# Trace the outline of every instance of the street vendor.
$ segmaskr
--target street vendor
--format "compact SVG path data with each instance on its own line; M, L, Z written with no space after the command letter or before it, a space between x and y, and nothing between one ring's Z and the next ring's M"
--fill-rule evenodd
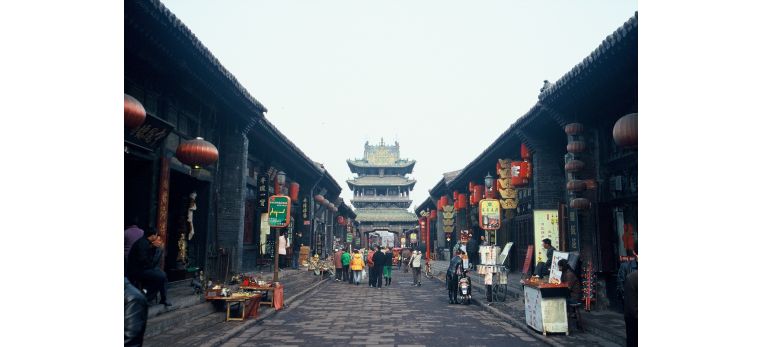
M581 302L582 293L581 286L580 282L577 276L571 268L566 259L561 259L558 263L558 267L562 274L561 278L563 283L565 283L569 286L570 294L569 298L567 298L567 303L571 304L575 304Z
M545 250L546 248L546 261L538 264L535 269L535 275L542 277L549 275L552 263L553 253L556 249L552 245L550 239L547 238L542 240L542 245Z

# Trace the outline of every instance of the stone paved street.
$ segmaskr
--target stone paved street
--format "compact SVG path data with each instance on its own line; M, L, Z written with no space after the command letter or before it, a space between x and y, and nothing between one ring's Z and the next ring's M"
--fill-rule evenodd
M394 270L392 286L380 288L369 288L366 282L358 286L335 282L327 283L305 298L296 301L289 307L227 342L222 346L306 346L388 345L393 346L536 346L546 345L535 338L483 311L475 305L448 305L447 294L441 282L424 278L422 287L412 287L412 274Z

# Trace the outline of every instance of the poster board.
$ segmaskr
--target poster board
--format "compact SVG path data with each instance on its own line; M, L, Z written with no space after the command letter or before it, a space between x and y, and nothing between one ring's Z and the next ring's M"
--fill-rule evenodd
M560 283L562 274L558 266L558 261L562 259L569 260L569 252L564 252L554 251L552 261L549 278L549 283Z
M500 228L501 221L500 214L500 205L499 200L493 199L484 199L479 202L479 225L481 229L488 230L496 230Z
M290 197L282 195L274 195L269 198L268 207L268 222L271 228L285 228L289 226L291 219L290 213L291 209L291 202Z
M536 210L533 212L534 232L535 260L535 265L546 261L547 259L546 251L542 245L542 240L547 238L551 240L551 244L555 247L558 247L559 243L559 235L558 210Z
M497 262L498 265L503 265L507 267L506 261L508 258L509 253L514 243L512 242L507 242L502 251L498 257Z
M522 273L524 274L528 274L533 254L534 246L532 245L528 245L525 260L523 267Z

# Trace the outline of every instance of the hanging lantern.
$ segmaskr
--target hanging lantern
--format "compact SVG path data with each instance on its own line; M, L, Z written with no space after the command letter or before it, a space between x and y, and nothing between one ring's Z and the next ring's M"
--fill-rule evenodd
M456 189L453 193L453 201L456 201L458 197L459 192Z
M469 182L468 185L468 190L471 194L472 193L474 188L475 184L474 182Z
M515 187L520 187L528 185L529 181L529 162L524 162L515 161L511 163L511 168L510 172L511 176L511 184Z
M531 156L531 154L527 146L523 143L521 143L520 150L520 154L522 159L524 160L528 160Z
M324 204L323 203L325 200L324 196L319 194L314 196L314 200L320 204Z
M298 199L299 187L301 186L296 182L291 182L289 190L289 194L292 200L297 201Z
M459 194L458 195L458 203L459 209L465 209L467 208L467 204L466 195L462 193L461 193Z
M187 165L191 166L191 174L195 176L199 173L202 167L210 165L217 161L219 156L217 148L214 145L198 136L195 140L184 141L177 147L175 155L179 161Z
M586 186L585 181L579 180L571 180L566 183L566 188L568 191L577 192L582 191L586 189Z
M591 203L588 199L584 198L574 198L576 199L572 199L570 203L570 207L576 209L588 209L591 207Z
M478 204L478 202L482 199L483 199L485 191L485 187L482 185L475 185L474 188L474 205Z
M567 152L572 153L580 153L585 151L586 147L586 145L584 141L571 141L566 145Z
M125 126L129 129L134 129L139 127L145 122L146 116L146 111L142 104L138 100L131 96L125 93L124 96L124 118Z
M437 212L438 211L434 210L430 212L430 216L429 218L433 220L435 220L437 216Z
M334 211L335 206L334 204L329 202L327 205L327 208L332 211Z
M570 172L577 172L584 168L584 162L574 159L576 160L571 160L565 164L565 171Z
M346 222L343 216L338 216L337 219L338 224L343 226L344 224L345 226Z
M584 130L583 124L579 123L569 123L571 124L567 124L564 128L565 133L568 135L577 135L581 134Z
M588 180L584 180L585 185L587 190L595 190L598 188L598 184L596 180L592 179L586 179Z
M440 202L442 206L447 206L448 204L448 200L447 196L444 196L444 195L440 197Z
M636 149L638 140L637 117L637 113L633 113L621 117L615 124L613 130L613 137L616 144L622 147Z
M437 210L443 210L443 209L442 205L443 206L441 202L441 198L440 200L437 200Z

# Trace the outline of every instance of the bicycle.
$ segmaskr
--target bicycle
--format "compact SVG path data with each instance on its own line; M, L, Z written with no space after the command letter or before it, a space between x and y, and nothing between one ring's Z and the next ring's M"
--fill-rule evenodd
M491 302L504 302L507 297L508 288L507 279L507 268L504 266L499 266L498 271L492 274Z

